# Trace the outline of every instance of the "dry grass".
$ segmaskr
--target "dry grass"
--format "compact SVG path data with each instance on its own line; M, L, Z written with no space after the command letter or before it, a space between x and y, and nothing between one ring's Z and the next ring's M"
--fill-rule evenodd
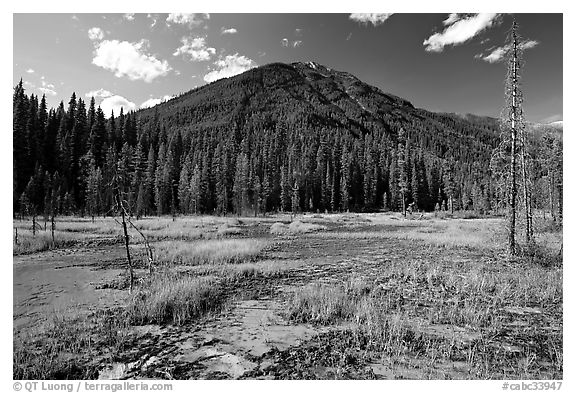
M197 265L187 269L188 273L198 276L212 275L221 277L227 280L239 280L243 278L254 277L280 277L289 274L290 270L306 265L305 261L282 261L268 260L264 261L232 264L220 264L216 265L212 264Z
M242 229L236 226L232 226L231 227L229 223L224 223L218 227L217 234L219 237L223 237L231 235L237 235L242 233Z
M129 328L125 319L104 311L100 311L87 315L72 311L64 314L54 313L51 318L35 331L14 336L13 365L13 378L18 380L77 379L97 379L97 368L98 364L93 362L95 356L104 346L109 354L119 353L126 345L129 337Z
M305 223L299 220L296 220L288 225L278 222L272 224L270 229L270 233L274 235L294 235L314 232L324 230L327 228L322 225L310 223Z
M266 241L258 239L226 239L224 240L209 240L193 242L165 242L156 246L156 250L158 259L161 263L182 264L191 265L235 263L252 262L256 260L261 252L267 244Z
M446 260L442 261L424 260L407 263L397 260L387 261L378 275L364 278L358 276L342 285L313 284L300 288L293 293L288 302L287 315L292 321L332 325L347 321L354 322L353 335L364 350L373 352L374 356L387 356L391 362L407 355L427 359L432 364L437 361L465 361L475 378L493 378L516 377L536 379L557 378L562 375L562 268L529 263L504 263L488 264L481 262ZM458 335L446 335L446 327L453 332L458 329Z
M51 232L47 231L38 231L34 236L31 230L18 229L18 243L15 243L15 239L13 239L13 255L32 253L71 246L81 241L85 240L89 237L84 234L73 234L61 231L55 231L53 243Z
M222 306L224 298L219 282L215 278L207 277L193 277L186 275L178 275L164 272L153 275L138 291L127 308L128 320L133 324L142 324L155 323L159 324L170 323L177 325L182 325L207 313L218 309Z

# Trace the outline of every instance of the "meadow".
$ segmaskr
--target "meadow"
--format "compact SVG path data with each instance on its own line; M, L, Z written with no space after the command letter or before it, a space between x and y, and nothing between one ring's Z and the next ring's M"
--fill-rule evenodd
M53 239L49 227L32 232L30 220L14 220L14 286L27 284L32 288L14 300L14 379L119 378L177 378L370 379L374 378L435 379L561 379L563 375L562 317L563 313L562 229L540 218L536 223L536 246L522 248L521 256L510 260L505 251L506 230L502 218L439 214L412 215L406 218L394 213L273 215L262 217L225 217L199 216L146 218L132 221L139 231L130 230L131 255L135 262L136 288L129 294L127 267L121 227L113 218L58 217ZM57 281L68 272L81 284L73 302L51 302L67 283ZM154 258L152 269L148 264L143 240L150 244ZM58 272L42 285L41 278L47 270ZM29 284L36 273L37 284Z

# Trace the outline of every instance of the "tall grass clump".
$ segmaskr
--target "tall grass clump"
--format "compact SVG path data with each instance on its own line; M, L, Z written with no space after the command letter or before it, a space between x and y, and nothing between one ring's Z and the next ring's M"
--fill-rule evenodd
M325 325L341 321L352 319L357 311L358 304L362 297L369 293L370 288L362 279L352 278L346 283L344 287L315 283L298 289L292 296L288 304L287 315L289 319L296 322L320 324Z
M253 262L257 260L260 253L265 247L267 243L263 240L257 239L231 239L219 240L214 239L205 241L189 242L168 242L161 244L156 247L159 261L177 264L195 265L208 264L242 263L247 262Z
M127 308L128 318L131 324L140 325L152 323L181 325L222 307L224 300L224 295L218 281L211 277L193 277L186 275L182 276L168 273L159 273L152 276L136 293Z
M279 222L273 223L270 229L270 233L274 235L292 235L308 233L314 232L327 229L322 225L307 223L297 220L288 225Z
M33 235L31 231L18 231L18 243L13 242L13 255L25 254L46 251L52 249L62 248L72 246L85 239L86 237L84 234L76 233L55 232L53 241L51 233L48 231L41 231Z

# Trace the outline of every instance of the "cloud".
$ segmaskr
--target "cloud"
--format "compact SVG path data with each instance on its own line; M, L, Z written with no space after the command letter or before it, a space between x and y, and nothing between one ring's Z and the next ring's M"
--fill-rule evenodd
M473 38L484 30L490 27L499 21L499 14L491 13L483 13L485 14L461 15L451 14L443 23L446 27L442 32L433 34L423 42L426 51L431 52L442 52L445 46L450 45L457 46Z
M236 28L226 28L222 27L221 33L222 35L227 34L237 34L237 32L238 32Z
M90 40L94 41L98 41L102 40L104 36L104 32L101 28L97 27L93 27L88 30L88 35Z
M121 77L126 76L131 80L143 80L148 83L160 76L164 76L172 69L166 60L159 60L155 56L148 53L148 41L142 40L136 43L131 43L126 41L110 40L106 40L97 44L94 53L93 64L113 72L116 77Z
M301 37L303 34L303 29L299 28L296 28L294 32L294 35L297 37Z
M457 13L451 13L447 19L443 21L444 26L448 26L454 23L459 20L460 20L460 15Z
M384 23L393 13L352 13L348 18L362 24L366 24L371 23L374 27Z
M241 56L237 54L227 56L223 59L218 60L214 63L217 69L209 72L204 76L204 80L209 83L222 78L227 78L244 72L257 66L256 62L244 56Z
M102 100L100 106L107 118L111 116L112 111L114 110L115 116L119 114L122 107L125 113L136 108L136 105L132 102L121 96L117 95L113 95Z
M93 97L98 98L105 98L113 96L114 94L107 90L100 88L101 89L91 91L86 93L85 96L85 97L89 98Z
M135 14L133 13L126 13L122 15L125 20L132 21L135 19Z
M158 20L158 16L156 15L151 14L147 14L147 18L151 19L152 21L150 28L152 28L156 25Z
M511 49L511 45L505 45L505 46L494 48L490 53L486 55L480 54L476 54L474 57L478 59L481 59L491 64L500 62L504 60L504 58ZM520 43L518 47L522 50L530 49L533 48L539 44L539 42L535 40L528 40Z
M302 40L291 41L286 38L283 38L281 41L281 45L284 47L291 47L295 48L301 46L303 42Z
M210 59L216 53L216 49L211 47L206 47L205 37L190 38L192 37L183 37L181 40L182 44L173 54L174 56L183 55L188 55L192 61L206 61Z
M30 74L35 72L33 69L29 68L30 69L26 70L27 73L31 73Z
M351 38L353 34L351 33L353 32L350 32L347 37L346 40L347 41L349 41Z
M535 40L527 40L529 41L525 41L520 44L520 48L523 50L529 49L533 48L539 44L539 42Z
M165 102L173 98L174 98L174 96L166 95L164 97L160 98L151 98L143 102L140 106L141 109L145 108L149 108L159 104L163 102Z
M168 15L166 20L167 24L176 24L187 25L191 28L198 27L210 18L210 14L198 13L172 13Z
M43 92L45 94L54 96L58 94L57 93L53 88L44 87L40 87L39 90Z

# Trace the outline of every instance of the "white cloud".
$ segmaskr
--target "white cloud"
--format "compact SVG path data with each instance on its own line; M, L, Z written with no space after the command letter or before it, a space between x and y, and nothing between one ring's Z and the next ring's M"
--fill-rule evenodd
M426 51L431 52L442 52L445 46L450 45L459 45L471 39L487 28L491 27L499 19L499 15L494 13L483 13L460 17L460 15L451 14L443 23L448 26L440 33L435 33L423 42Z
M457 13L451 13L447 19L443 21L444 26L448 26L454 23L459 20L460 20L460 15Z
M156 15L151 14L147 14L147 18L151 19L152 21L150 28L152 28L156 25L158 20L158 16Z
M133 21L135 17L135 14L133 13L125 13L124 15L123 13L123 18L129 21Z
M159 104L163 102L165 102L173 98L174 98L174 96L166 95L164 97L160 98L151 98L139 105L141 109L145 108L149 108Z
M30 74L35 72L33 69L29 68L30 69L26 70L27 73L31 73Z
M236 34L238 32L236 28L225 28L223 27L221 31L221 33L222 35L227 34Z
M136 108L136 105L132 102L121 96L117 95L113 95L102 100L100 106L106 116L109 117L113 110L116 117L120 112L122 107L125 113Z
M88 35L91 41L98 41L103 39L104 35L104 31L101 28L97 27L93 27L88 30Z
M283 38L281 41L281 45L284 47L291 47L295 48L300 46L304 43L302 42L304 41L300 40L291 41L286 38Z
M211 47L206 46L205 38L203 37L192 38L188 37L184 37L181 39L182 45L173 53L174 57L179 55L184 54L188 55L192 61L206 61L210 59L216 53L216 49Z
M105 98L110 97L114 95L113 93L107 90L100 88L101 89L91 91L85 94L85 97L89 98L93 97L98 98Z
M385 22L393 13L352 13L349 17L350 19L362 24L372 23L373 26L377 26Z
M126 41L110 40L106 40L97 44L94 53L94 57L92 63L98 66L111 71L118 77L126 76L131 80L142 80L149 82L160 76L164 76L172 69L166 60L159 60L155 56L148 53L148 41L142 40L136 43L131 43Z
M56 87L53 84L45 82L45 81L43 78L41 81L42 87L49 88L49 89L53 89Z
M533 48L539 44L539 42L535 40L528 40L530 41L525 41L520 44L521 49L524 50Z
M301 37L303 33L303 29L299 28L296 28L294 32L294 35L297 37Z
M498 47L494 49L487 55L479 54L473 56L478 59L481 59L491 64L499 62L504 60L504 58L512 47L510 45L506 45L502 47ZM524 41L519 44L519 49L524 50L533 48L539 44L539 42L534 40L527 40L529 41Z
M257 66L256 62L244 56L241 56L237 54L225 56L226 57L215 62L217 69L210 72L204 76L204 80L209 83L222 78L227 78L244 72Z
M167 17L166 22L169 24L173 23L176 24L188 25L191 28L197 27L201 25L210 18L210 14L196 13L172 13Z
M45 87L40 87L39 90L43 92L45 94L54 96L58 93L51 88Z

